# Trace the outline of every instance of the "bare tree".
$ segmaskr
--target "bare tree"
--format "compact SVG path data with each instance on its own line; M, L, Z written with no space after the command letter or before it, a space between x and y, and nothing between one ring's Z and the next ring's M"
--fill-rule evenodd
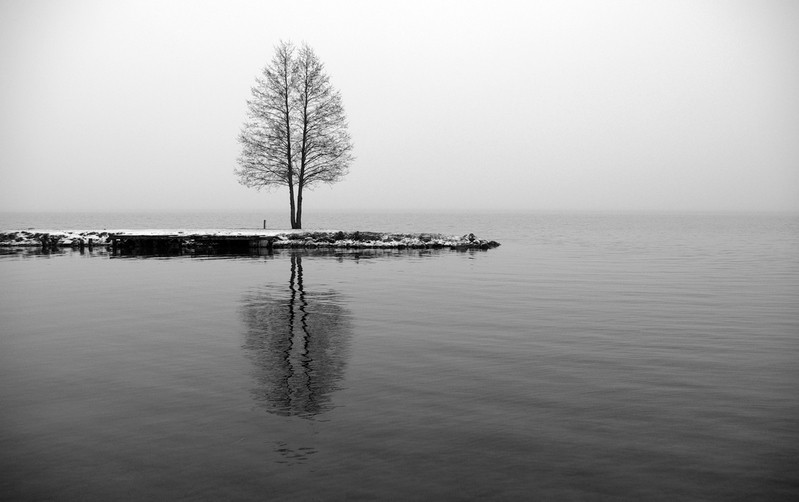
M340 180L347 172L352 159L352 145L340 93L332 87L323 65L312 49L305 43L298 49L289 42L281 42L275 49L275 54L270 64L265 67L252 90L252 99L248 100L248 118L238 138L242 148L238 161L240 167L235 172L241 184L258 189L287 186L290 197L290 220L292 229L302 228L303 191L321 183L331 184Z

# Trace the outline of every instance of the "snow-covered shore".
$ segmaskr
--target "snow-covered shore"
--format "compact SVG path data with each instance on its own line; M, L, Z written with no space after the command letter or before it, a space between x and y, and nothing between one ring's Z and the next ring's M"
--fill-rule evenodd
M26 230L5 231L0 232L0 246L5 247L14 247L18 246L25 247L44 246L45 242L49 244L49 247L79 247L82 240L85 245L89 245L91 240L91 245L104 246L111 244L110 236L110 232L106 230L61 230L30 229Z
M424 248L487 249L499 246L497 242L477 238L473 233L461 236L425 233L414 234L398 233L364 232L360 231L350 232L329 230L317 231L302 230L218 229L164 229L130 230L43 230L30 229L0 232L0 247L22 246L50 248L92 246L108 246L114 243L126 243L146 241L170 241L184 248L194 248L197 244L219 241L245 241L258 242L271 248Z

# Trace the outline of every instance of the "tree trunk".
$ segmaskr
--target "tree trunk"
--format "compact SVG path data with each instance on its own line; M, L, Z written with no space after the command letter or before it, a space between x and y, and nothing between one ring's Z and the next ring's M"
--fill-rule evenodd
M282 111L284 115L285 125L286 155L286 172L290 197L290 220L292 229L298 228L296 223L293 178L294 178L293 169L292 142L291 111L290 97L291 89L291 84L289 79L291 60L291 55L287 54L282 61L283 65L283 87L281 90L283 93L283 104L284 108Z
M296 215L295 219L296 229L302 229L302 209L303 195L302 197L303 185L301 181L298 185L297 200L296 211Z
M295 211L296 211L294 193L293 184L289 183L288 187L290 196L290 218L291 228L294 229L299 228L296 226Z

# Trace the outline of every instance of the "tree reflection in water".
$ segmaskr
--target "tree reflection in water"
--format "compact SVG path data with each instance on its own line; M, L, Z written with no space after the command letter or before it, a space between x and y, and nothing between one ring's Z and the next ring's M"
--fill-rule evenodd
M302 255L292 252L289 288L269 286L244 296L241 310L247 331L244 348L256 366L255 373L258 385L252 392L255 400L272 414L310 418L331 408L331 393L338 389L338 383L343 377L347 361L348 348L352 330L350 313L342 304L341 296L335 290L319 291L305 291L303 280Z

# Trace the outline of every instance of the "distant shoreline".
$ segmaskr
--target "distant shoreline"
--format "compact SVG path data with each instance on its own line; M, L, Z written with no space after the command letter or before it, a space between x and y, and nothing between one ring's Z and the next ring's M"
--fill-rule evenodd
M481 239L470 233L461 236L432 233L389 233L362 231L262 230L218 229L199 230L189 229L109 230L45 230L29 229L0 232L0 247L40 247L44 249L110 247L115 251L148 253L153 252L192 251L242 251L248 249L307 248L324 248L339 249L343 248L434 249L490 249L501 245L496 241Z

